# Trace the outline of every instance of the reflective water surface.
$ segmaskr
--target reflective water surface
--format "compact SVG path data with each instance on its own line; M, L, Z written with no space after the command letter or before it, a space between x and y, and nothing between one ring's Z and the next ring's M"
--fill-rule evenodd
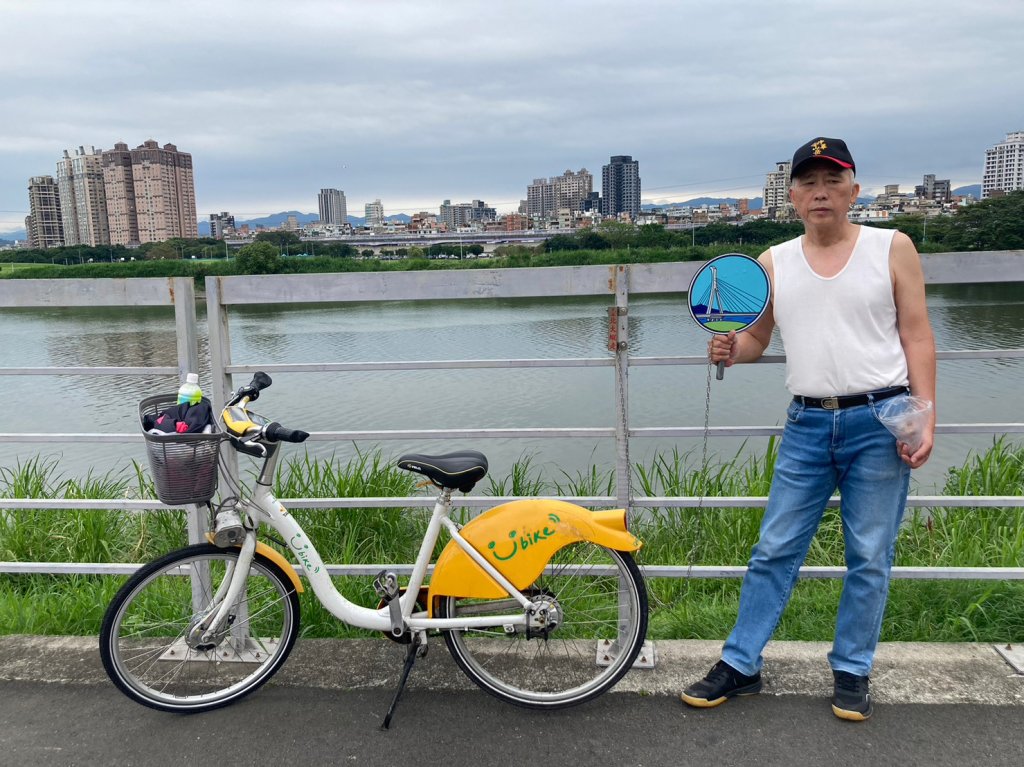
M230 310L230 330L236 364L303 362L607 357L607 298L435 301L256 307ZM616 408L611 367L499 370L407 371L279 374L260 403L260 411L288 426L312 431L469 428L612 427ZM160 308L0 309L0 367L176 365L173 310ZM707 405L712 425L778 425L789 397L784 388L782 366L762 364L731 368L723 381L712 381L710 403L705 402L706 367L632 367L629 403L631 426L702 426ZM0 432L131 433L136 430L137 403L143 397L177 387L171 376L15 376L3 376L4 403ZM1024 284L929 286L929 308L939 350L1024 347ZM343 457L379 445L385 454L476 447L490 456L493 476L505 477L515 459L528 454L549 478L562 479L594 463L609 468L615 459L612 440L564 439L492 439L469 445L453 440L390 441L368 444L307 443L311 453ZM939 362L938 411L941 423L1024 421L1024 359ZM700 355L708 337L691 320L683 295L632 298L629 315L631 352L637 356ZM9 442L0 446L0 467L39 455L58 456L65 477L128 468L132 458L145 462L141 439L138 444L48 444ZM940 436L932 461L915 474L919 493L935 492L947 467L960 464L971 450L984 449L992 436ZM648 462L655 450L701 451L700 439L635 439L631 448L632 461ZM761 451L767 438L711 439L710 453L730 457L740 450ZM782 353L776 335L770 353ZM208 370L202 370L202 383L209 388Z

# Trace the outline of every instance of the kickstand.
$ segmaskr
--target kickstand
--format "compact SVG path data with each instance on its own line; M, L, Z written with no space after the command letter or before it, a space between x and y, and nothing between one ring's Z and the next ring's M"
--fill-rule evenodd
M381 729L385 730L389 729L389 726L405 687L413 665L417 657L422 657L426 655L427 647L426 643L420 644L418 637L414 634L409 643L407 653L402 672L397 690L381 726Z

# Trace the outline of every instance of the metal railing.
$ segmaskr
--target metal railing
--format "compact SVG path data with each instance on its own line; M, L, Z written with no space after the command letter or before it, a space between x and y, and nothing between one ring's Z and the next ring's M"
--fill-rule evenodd
M156 278L62 280L0 280L0 308L97 307L173 307L176 341L177 367L156 366L118 367L102 366L0 367L0 375L39 376L69 375L136 376L169 375L184 381L185 373L199 370L199 352L195 287L192 279L184 277ZM77 500L47 500L33 507L28 500L0 499L0 510L36 508L97 509L132 509L148 511L166 508L158 500L132 501L123 499ZM58 433L47 431L30 433L2 433L0 440L24 443L119 443L138 442L140 434L84 433ZM202 520L193 506L188 513L189 540L198 541L204 530ZM0 572L20 572L21 563L0 563ZM56 569L40 572L90 572L86 570L58 570L60 563L36 563Z
M232 376L256 371L326 373L398 370L563 367L608 367L614 378L615 426L602 428L453 429L315 432L311 441L503 438L532 437L546 438L595 437L615 440L615 496L557 496L590 507L654 508L658 507L763 508L765 497L645 497L631 494L629 447L631 439L651 437L701 437L705 430L699 426L629 427L628 373L631 367L662 365L707 365L704 356L631 357L629 347L629 300L632 295L685 292L701 262L526 269L324 274L307 275L207 277L206 288L212 398L218 409L233 386ZM592 358L329 363L317 362L266 365L234 363L231 356L230 307L295 303L329 303L437 299L499 299L601 295L609 299L609 357ZM188 278L168 280L0 281L0 306L175 305L179 363L178 368L0 368L0 375L179 373L198 369L194 293ZM927 283L1024 281L1024 251L922 255ZM0 509L129 509L140 511L167 507L154 500L94 499L89 501L0 499ZM411 507L432 505L434 499L421 497L282 499L293 508ZM892 577L946 579L969 578L1024 579L1024 568L907 568L897 567ZM124 574L137 564L0 562L0 572L93 573ZM910 507L1024 507L1022 496L910 496ZM745 566L648 566L647 574L662 577L743 577ZM0 438L26 442L59 441L141 441L139 434L0 434ZM938 424L937 435L987 433L996 434L1024 433L1024 423ZM939 360L1024 358L1024 349L938 352ZM781 427L734 426L710 428L710 437L779 435ZM468 508L488 507L510 499L491 496L466 496L458 504ZM193 507L189 516L189 540L201 540L206 524ZM802 577L840 577L844 569L803 567ZM335 573L360 574L376 564L331 565ZM778 365L785 358L770 355L759 362Z

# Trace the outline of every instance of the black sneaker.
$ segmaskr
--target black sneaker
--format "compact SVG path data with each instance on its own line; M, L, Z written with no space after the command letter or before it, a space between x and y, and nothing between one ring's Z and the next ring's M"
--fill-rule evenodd
M862 721L868 719L872 714L873 708L869 691L869 676L858 676L844 671L833 671L834 677L834 692L831 700L833 713L839 718L852 721Z
M761 692L762 684L760 673L750 676L742 674L721 659L709 672L705 678L685 689L681 695L681 700L691 706L705 708L717 706L734 696L752 695Z

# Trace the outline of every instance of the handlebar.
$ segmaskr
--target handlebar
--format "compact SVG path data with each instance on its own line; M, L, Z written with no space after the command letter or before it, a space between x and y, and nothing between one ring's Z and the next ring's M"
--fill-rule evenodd
M255 454L253 450L246 450L243 446L256 442L274 443L279 442L302 443L309 437L309 433L301 430L286 428L276 421L270 421L247 410L247 405L258 398L261 391L272 386L272 379L266 373L257 372L250 383L239 388L229 399L221 415L226 431L233 436L232 442L236 447L244 452Z

